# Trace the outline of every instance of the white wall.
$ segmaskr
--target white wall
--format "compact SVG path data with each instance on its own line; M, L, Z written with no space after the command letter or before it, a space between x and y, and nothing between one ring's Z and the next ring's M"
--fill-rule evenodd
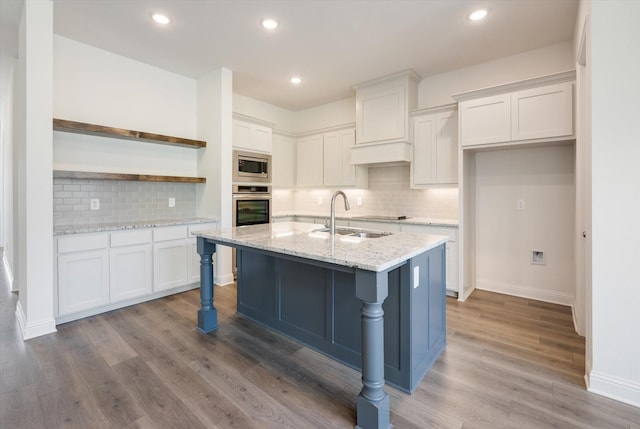
M18 157L18 200L16 220L18 233L16 239L19 244L17 251L17 280L20 293L16 309L16 317L24 339L28 339L55 331L55 321L53 317L53 235L52 180L52 131L51 127L52 85L52 46L53 6L51 2L26 1L20 23L19 50L16 123L16 142Z
M59 36L54 36L54 91L53 114L57 118L188 138L196 138L196 81L155 67ZM54 132L54 169L67 170L189 176L197 175L197 151L175 147L59 132Z
M640 1L592 1L591 17L592 113L592 228L593 240L592 263L592 305L593 359L590 377L590 390L640 407L640 341L637 336L640 325L640 284L638 280L638 262L640 258L640 197L636 188L640 181L640 126L638 128L640 83L640 59L633 49L634 42L640 39L640 27L637 23L637 17L640 13Z
M274 130L279 130L289 132L296 128L296 113L280 107L255 99L239 94L233 93L233 112L242 114L274 123Z
M6 258L10 281L13 279L14 253L13 215L14 207L13 202L14 192L13 173L13 134L14 72L16 60L2 55L0 59L0 164L2 168L0 175L0 247L4 247L4 258Z
M479 152L475 154L476 184L475 192L476 266L476 288L488 290L568 305L573 305L575 283L574 260L574 226L575 218L574 149L572 144L554 147L528 148L513 148L495 151ZM546 265L531 265L530 254L533 249L544 251ZM525 210L517 210L515 203L519 200L525 201Z
M419 108L442 105L454 102L451 94L503 84L568 70L573 70L575 66L572 42L566 42L479 64L445 73L424 78L419 85Z

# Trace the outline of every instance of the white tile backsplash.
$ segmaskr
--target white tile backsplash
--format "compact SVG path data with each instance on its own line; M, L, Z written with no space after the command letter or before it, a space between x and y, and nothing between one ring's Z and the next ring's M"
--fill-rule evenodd
M343 189L349 199L351 207L349 214L354 215L379 215L419 217L442 219L458 219L458 187L434 187L427 189L409 189L410 170L408 166L374 167L369 167L369 189ZM273 194L273 200L274 212L315 213L319 212L328 214L330 210L330 199L336 189L299 189L297 190L276 190ZM341 197L337 198L336 213L341 214L346 213ZM357 206L359 196L362 200L362 206Z

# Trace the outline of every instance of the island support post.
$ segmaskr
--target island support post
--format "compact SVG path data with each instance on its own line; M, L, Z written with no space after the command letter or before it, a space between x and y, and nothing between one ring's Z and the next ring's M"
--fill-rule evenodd
M356 429L386 429L391 428L390 419L389 395L384 390L385 381L384 376L384 312L382 306L388 294L388 272L374 272L357 269L355 275L356 297L363 302L361 319L362 345L362 379L363 387L357 399L357 422Z
M200 291L201 307L197 315L197 330L203 333L208 333L218 329L217 318L217 310L213 304L214 299L213 284L213 263L212 259L216 249L216 245L210 242L206 239L202 237L197 237L197 252L200 256Z

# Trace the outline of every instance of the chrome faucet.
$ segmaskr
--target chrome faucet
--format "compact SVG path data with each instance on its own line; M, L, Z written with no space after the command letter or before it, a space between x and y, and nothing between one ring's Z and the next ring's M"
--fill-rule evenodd
M333 195L331 201L330 223L329 227L331 235L335 235L335 200L338 195L342 195L344 200L345 210L350 210L350 207L348 199L346 195L343 191L336 191Z

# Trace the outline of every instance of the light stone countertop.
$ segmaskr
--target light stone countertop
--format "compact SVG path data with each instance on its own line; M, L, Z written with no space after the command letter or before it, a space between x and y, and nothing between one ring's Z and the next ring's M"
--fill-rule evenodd
M459 223L457 219L442 219L418 217L408 217L405 219L381 219L377 218L373 215L367 219L367 215L357 214L352 215L350 214L343 213L341 214L336 214L336 219L345 220L364 221L388 223L401 224L423 225L436 226L453 227L457 228ZM311 212L277 212L272 215L274 219L298 216L301 217L305 217L324 218L329 219L329 215L327 213Z
M426 251L445 243L449 237L439 235L401 232L378 238L362 238L337 234L332 238L328 232L314 232L322 226L316 224L293 222L280 222L216 230L207 230L194 233L196 235L211 239L216 243L236 245L340 265L378 272L384 271Z
M169 219L153 220L130 222L93 224L85 225L60 226L54 227L53 236L76 234L106 232L127 230L171 226L185 225L217 222L217 219L211 218L184 218L180 219Z

